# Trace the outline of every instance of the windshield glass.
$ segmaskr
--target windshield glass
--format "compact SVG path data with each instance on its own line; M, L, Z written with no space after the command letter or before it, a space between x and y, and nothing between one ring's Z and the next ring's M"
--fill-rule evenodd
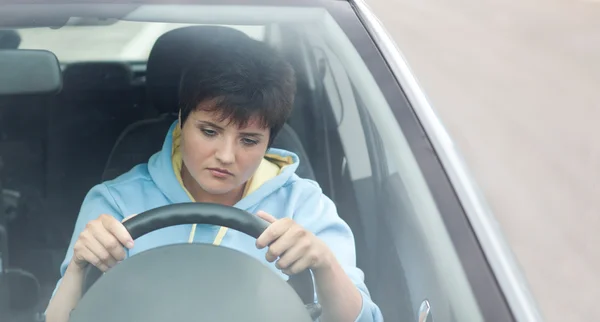
M328 8L295 7L143 5L111 24L94 26L66 26L59 28L19 28L20 49L42 49L54 53L63 66L63 87L59 94L0 98L0 183L3 188L6 215L0 221L8 233L5 264L16 278L14 294L33 294L10 314L43 314L76 260L76 270L89 264L100 269L113 269L101 260L77 258L76 246L95 235L90 231L109 221L111 227L122 227L123 221L157 207L207 198L257 214L259 210L272 212L271 223L286 216L324 241L341 265L363 300L363 314L381 315L389 321L414 320L416 312L430 304L438 321L483 321L469 281L417 160L393 113L399 102L388 102L360 50L377 54L377 48L361 28L349 28L359 21L348 3L341 2ZM288 273L272 263L266 249L257 249L256 239L215 225L182 224L159 229L137 239L123 258L107 257L111 265L126 265L128 257L163 246L186 243L206 243L236 249L253 257L286 280ZM182 34L167 47L155 48L169 31L194 30L203 26L222 26L221 35ZM212 108L225 110L223 115L248 121L231 124L251 127L251 131L203 119ZM127 245L113 234L112 247L120 250ZM103 244L92 238L94 247L108 257ZM147 62L152 50L160 50L160 58ZM195 101L209 89L213 91L203 101ZM276 124L266 128L254 119L257 114L265 124ZM336 18L327 11L342 8ZM239 49L240 44L248 45L248 52ZM150 280L144 287L157 287ZM115 299L125 295L115 291ZM374 68L387 69L383 63Z

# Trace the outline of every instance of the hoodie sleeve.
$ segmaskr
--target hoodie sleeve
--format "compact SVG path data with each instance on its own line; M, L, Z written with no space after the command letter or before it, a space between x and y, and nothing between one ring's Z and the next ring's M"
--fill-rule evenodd
M60 267L60 277L52 294L53 297L73 256L73 247L79 236L89 222L97 218L102 214L108 214L114 216L117 220L122 221L123 217L119 208L105 184L99 184L92 188L85 197L75 224L74 230L69 244L65 258Z
M293 219L299 224L313 233L327 244L334 254L336 258L359 291L362 297L362 308L355 322L382 322L383 318L380 309L372 300L369 292L364 282L364 273L356 265L356 259L355 242L353 234L350 228L339 216L335 205L327 196L323 194L321 189L313 183L309 181L302 180L298 182L301 196L298 200L297 206L294 211Z

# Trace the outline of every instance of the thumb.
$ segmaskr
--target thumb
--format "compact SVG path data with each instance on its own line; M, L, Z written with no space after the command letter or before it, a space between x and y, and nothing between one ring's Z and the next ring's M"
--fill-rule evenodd
M270 223L277 221L277 218L263 211L258 211L257 214L257 216Z

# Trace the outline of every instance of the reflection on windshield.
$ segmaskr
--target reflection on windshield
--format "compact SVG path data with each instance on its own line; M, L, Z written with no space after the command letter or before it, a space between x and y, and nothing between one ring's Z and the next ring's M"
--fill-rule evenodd
M19 48L26 49L43 49L52 51L58 58L62 62L93 61L117 61L124 60L133 61L146 60L153 44L159 36L173 29L180 28L191 24L152 23L120 21L111 25L105 26L66 26L59 29L39 28L20 29L18 31L22 39ZM264 33L264 26L230 26L245 32L252 37L262 40Z

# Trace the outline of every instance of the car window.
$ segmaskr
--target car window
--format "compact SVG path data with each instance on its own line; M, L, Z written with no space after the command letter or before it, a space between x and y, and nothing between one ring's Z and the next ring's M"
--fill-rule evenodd
M364 270L367 286L388 321L414 321L423 306L430 306L436 321L482 321L480 310L439 209L425 180L423 170L404 134L412 129L400 127L392 111L399 102L388 102L378 82L349 36L352 32L324 8L238 6L209 6L144 5L119 20L87 27L84 21L75 20L61 28L19 28L22 40L19 48L50 50L63 63L108 61L145 63L155 40L167 31L186 26L208 24L232 27L281 49L296 69L299 83L293 114L288 124L295 129L324 192L334 200L342 218L350 224L356 238L359 267ZM170 121L174 113L155 111L142 76L135 75L133 80L116 77L126 73L121 66L90 64L75 70L92 76L66 80L79 86L67 86L59 95L52 97L18 97L0 101L0 182L3 186L9 241L11 265L30 272L35 282L24 293L38 292L43 310L59 276L58 269L65 253L80 206L88 190L101 181L112 150L124 131L134 124ZM148 141L162 142L164 133L159 131L157 139L139 135L131 145L151 145ZM357 19L348 3L335 2L331 7ZM111 81L113 76L126 82ZM137 155L124 155L134 160ZM363 46L375 46L369 42Z
M17 30L22 39L19 48L24 49L43 49L52 51L61 62L100 61L145 61L148 57L153 44L159 36L171 30L191 25L178 23L157 23L126 21L117 21L109 25L103 26L65 26L58 29L44 28L29 28ZM264 40L265 26L256 25L227 25L230 27L241 30L257 40Z
M398 311L391 316L409 318L415 317L423 305L430 305L435 320L446 321L483 321L476 301L457 253L418 163L392 111L376 81L347 35L334 20L326 18L311 27L313 36L320 29L319 39L312 39L320 54L325 52L329 63L324 83L337 116L340 120L338 130L346 152L349 171L356 189L369 183L375 190L377 195L359 194L358 201L368 204L374 211L363 220L369 251L378 253L371 259L378 263L371 273L382 279L373 292L395 296L379 298L384 314ZM403 299L408 300L411 304L402 303Z

